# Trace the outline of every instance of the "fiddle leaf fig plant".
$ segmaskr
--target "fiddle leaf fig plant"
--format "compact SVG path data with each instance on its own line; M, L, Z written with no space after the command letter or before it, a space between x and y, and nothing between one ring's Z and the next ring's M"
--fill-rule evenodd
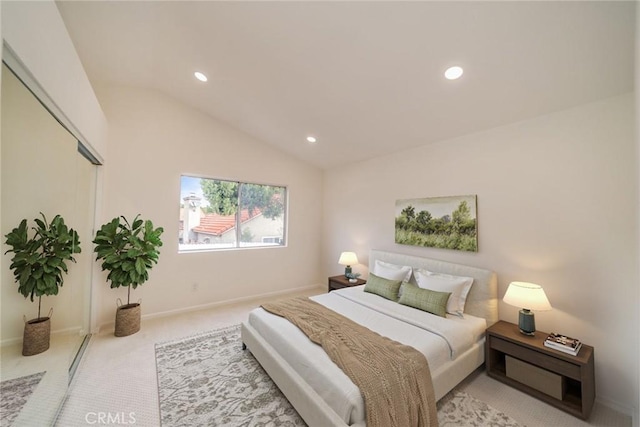
M130 305L130 291L148 280L149 276L149 270L158 262L159 252L158 248L163 245L160 236L164 231L162 227L155 228L151 220L143 221L138 214L130 224L124 216L117 217L102 226L92 243L97 244L94 250L97 254L96 260L103 260L101 267L103 271L109 271L107 278L111 288L128 287L127 305Z
M49 224L44 214L40 213L43 219L35 218L36 226L31 228L36 232L33 236L29 238L27 220L23 219L18 226L5 236L7 245L12 247L4 253L14 253L10 267L18 284L18 290L25 298L30 297L32 303L38 296L38 318L40 318L41 306L41 296L46 295L57 295L64 282L64 275L69 271L65 261L76 262L73 255L81 252L80 243L77 232L65 225L64 220L60 215L56 215Z

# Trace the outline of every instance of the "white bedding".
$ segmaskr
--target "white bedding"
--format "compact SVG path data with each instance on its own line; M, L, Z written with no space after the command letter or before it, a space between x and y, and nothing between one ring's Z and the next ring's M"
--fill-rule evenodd
M364 286L343 289L311 298L321 304L380 334L415 348L424 354L428 361L432 372L481 341L487 326L486 320L465 314L464 319L456 316L441 318L362 291ZM251 312L248 321L278 352L287 362L325 401L348 425L364 420L364 402L358 389L336 364L332 362L320 346L313 343L295 326L283 318L271 314L260 308Z

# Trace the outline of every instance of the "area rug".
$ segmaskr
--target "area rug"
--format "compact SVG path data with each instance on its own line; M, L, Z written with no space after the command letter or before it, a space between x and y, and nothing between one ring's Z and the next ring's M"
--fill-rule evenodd
M44 371L38 373L13 379L7 380L0 382L0 426L11 426L30 396L33 392L46 372Z
M242 351L239 325L193 336L178 340L155 344L161 424L165 427L186 426L281 426L287 427L306 426L302 419L248 350ZM437 403L440 427L467 426L521 427L517 422L483 402L464 392L454 390Z

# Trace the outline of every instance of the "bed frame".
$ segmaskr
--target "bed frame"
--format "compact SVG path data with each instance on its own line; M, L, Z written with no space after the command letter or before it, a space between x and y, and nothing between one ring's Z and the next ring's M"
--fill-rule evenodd
M309 426L348 426L305 381L246 320L241 327L242 343L247 347ZM369 260L369 271L373 271L376 260L402 265L426 269L430 271L474 278L474 282L467 299L464 312L486 319L488 327L498 321L497 277L493 271L431 259L378 250L371 250ZM484 339L470 349L431 374L433 382L436 399L440 399L484 362ZM350 425L352 427L361 427L365 426L364 422ZM412 274L411 282L415 280Z

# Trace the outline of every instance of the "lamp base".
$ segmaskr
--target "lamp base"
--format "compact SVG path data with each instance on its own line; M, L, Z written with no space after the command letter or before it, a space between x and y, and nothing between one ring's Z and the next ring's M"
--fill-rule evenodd
M523 309L519 311L519 329L522 334L530 336L535 336L535 321L534 314L528 309Z
M347 276L351 274L352 273L352 269L351 266L346 266L345 269L345 276Z

